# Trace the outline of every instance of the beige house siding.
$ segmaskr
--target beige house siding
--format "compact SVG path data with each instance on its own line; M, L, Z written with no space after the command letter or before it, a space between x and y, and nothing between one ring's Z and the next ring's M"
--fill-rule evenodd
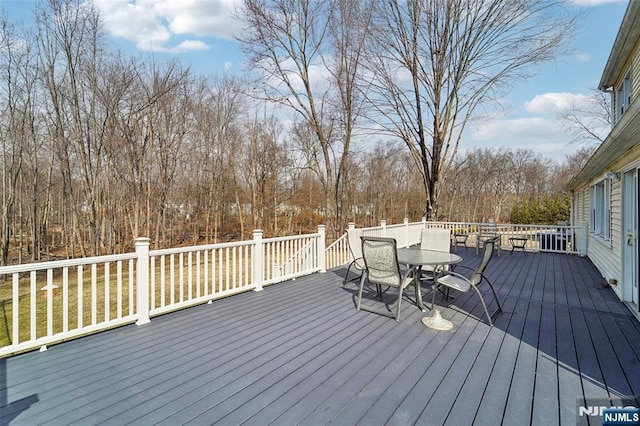
M588 238L587 255L591 260L606 280L615 279L619 283L623 283L623 244L625 240L622 217L622 179L617 179L612 182L610 202L611 212L611 239L607 241L589 231ZM594 180L589 186L582 186L574 191L574 210L575 224L585 223L589 225L590 187L598 181ZM640 142L635 148L613 164L609 170L619 173L623 170L628 170L631 166L636 167L640 166ZM623 298L621 286L612 287L621 299Z
M591 185L596 183L599 179L590 183L590 185L584 185L574 191L574 224L586 224L588 230L587 255L591 260L606 280L613 278L619 279L622 275L620 250L616 251L611 241L615 241L616 235L620 236L620 231L614 231L615 223L620 223L620 216L619 212L615 213L616 206L620 205L619 199L620 185L612 185L611 194L611 240L605 240L601 237L591 232L589 216L590 212L590 191ZM615 191L618 195L614 196Z
M609 244L590 234L587 252L588 256L603 276L604 279L608 281L612 278L619 280L622 275L620 261L620 257L615 254L613 249ZM619 298L621 295L618 287L613 287Z
M628 5L625 15L600 81L599 88L611 93L615 97L628 76L631 82L629 103L624 110L624 114L620 116L618 99L613 100L615 124L607 137L581 170L573 178L567 187L572 191L573 201L573 225L587 224L589 230L587 240L587 255L607 281L615 279L618 285L612 287L622 300L630 299L632 294L631 290L635 277L625 276L623 260L627 252L626 231L623 227L624 188L623 184L624 172L640 168L640 1L631 1ZM592 213L590 203L591 187L602 181L609 172L617 174L610 181L609 206L610 212L609 219L610 231L607 239L592 233L589 224Z
M631 102L635 102L640 94L640 45L637 44L635 47L633 59L631 65L631 91L632 95L631 98Z

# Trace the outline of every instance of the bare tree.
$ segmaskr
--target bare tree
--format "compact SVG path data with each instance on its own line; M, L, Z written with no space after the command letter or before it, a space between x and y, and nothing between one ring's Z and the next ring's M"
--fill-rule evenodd
M56 152L62 168L68 205L72 212L77 240L80 244L83 255L100 253L99 206L104 180L103 169L103 135L101 125L104 119L103 112L97 106L98 100L96 96L100 64L104 51L102 28L97 10L93 6L84 7L76 2L64 0L48 0L47 7L42 7L37 15L38 37L42 61L45 69L46 88L49 99L50 134L56 145Z
M559 166L555 168L550 178L554 191L559 193L564 192L571 179L583 168L586 163L596 150L597 146L593 145L584 146L573 153L565 155L565 161Z
M588 144L594 144L598 145L603 142L612 125L612 115L611 100L609 94L592 88L590 96L582 96L572 101L568 108L562 111L558 116L563 128L571 137L573 143Z
M348 202L346 188L346 183L351 177L349 165L352 153L351 149L352 141L356 136L355 131L357 125L362 116L366 92L366 88L359 85L362 80L361 76L362 68L361 64L364 53L373 10L372 3L368 1L335 0L329 18L328 34L329 38L328 57L324 58L326 67L331 76L338 94L334 106L335 110L337 139L342 141L341 152L339 156L334 190L336 206L336 231L340 232L346 228L344 210Z
M277 233L277 201L281 193L280 185L284 162L284 152L279 142L282 129L280 124L274 117L260 121L256 119L249 121L246 126L246 134L244 147L243 158L245 166L242 168L251 198L252 223L253 229L263 229Z
M129 197L127 204L132 239L141 235L154 235L158 240L163 219L163 213L170 193L170 189L180 156L180 152L186 132L185 127L188 123L186 106L189 95L187 88L189 77L189 71L183 68L178 61L174 60L164 64L149 64L139 63L136 67L134 85L127 93L127 108L121 116L122 142L119 150L112 153L119 157L112 162L118 165L118 173L122 180L128 183Z
M238 195L235 184L236 176L235 167L240 150L240 124L243 110L246 106L241 87L242 83L239 78L228 75L200 79L195 86L191 109L193 118L192 139L190 144L192 172L186 179L199 188L197 195L193 201L199 203L205 228L205 240L210 241L217 241L222 228L225 214L225 205L238 200ZM238 220L242 234L244 225L241 208L238 208Z
M325 197L325 206L330 233L336 231L342 232L342 182L345 176L352 133L359 111L356 82L367 25L363 25L362 16L368 16L367 2L338 0L245 0L239 14L246 27L244 33L238 39L244 51L248 54L250 65L257 75L257 84L264 99L277 103L293 111L313 135L313 143L320 147L321 160L316 171L322 184Z
M20 51L20 47L16 45L17 41L13 39L15 30L3 15L0 19L0 91L2 102L0 108L0 146L2 157L2 208L1 251L2 265L7 265L12 235L15 229L16 204L19 199L19 182L24 160L23 143L25 136L21 125L24 111L23 97L19 94L20 80L16 65L20 60L16 53Z
M370 71L369 99L377 114L373 118L385 131L402 139L408 146L419 167L426 195L425 214L427 218L437 217L440 180L455 154L466 125L476 116L480 105L493 101L516 80L527 75L532 65L553 59L572 32L574 18L561 8L564 2L549 0L392 0L376 3L377 8L372 40L366 64Z

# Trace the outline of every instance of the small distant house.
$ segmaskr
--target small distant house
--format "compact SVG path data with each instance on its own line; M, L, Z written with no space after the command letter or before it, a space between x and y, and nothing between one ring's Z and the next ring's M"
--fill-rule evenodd
M583 168L571 181L568 189L572 191L572 225L588 225L587 255L622 301L626 302L640 319L638 295L639 269L638 229L640 202L638 179L640 172L640 103L638 99L640 92L640 1L630 1L599 84L599 89L611 94L614 123L611 132Z

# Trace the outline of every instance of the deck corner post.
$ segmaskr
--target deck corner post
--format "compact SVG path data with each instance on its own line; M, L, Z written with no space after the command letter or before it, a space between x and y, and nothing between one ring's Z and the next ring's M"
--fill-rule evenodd
M384 219L383 218L380 222L380 226L382 229L382 236L385 237L387 236L387 221Z
M253 231L253 235L254 245L252 259L253 277L254 291L262 291L263 289L264 272L263 255L264 251L263 242L263 230L257 229Z
M579 251L581 256L586 256L587 254L588 236L588 231L587 224L588 223L584 222L581 224L580 231L580 238Z
M404 242L402 243L402 247L407 247L409 246L410 236L410 232L409 219L405 217L403 221L404 229Z
M135 239L135 250L137 254L137 280L136 284L137 288L137 312L138 320L136 321L136 325L142 325L150 322L149 309L149 293L150 295L149 286L149 253L150 239L146 237L139 237Z
M326 249L326 226L321 224L322 225L318 225L318 232L319 236L317 242L317 259L319 270L322 273L326 272L325 247Z

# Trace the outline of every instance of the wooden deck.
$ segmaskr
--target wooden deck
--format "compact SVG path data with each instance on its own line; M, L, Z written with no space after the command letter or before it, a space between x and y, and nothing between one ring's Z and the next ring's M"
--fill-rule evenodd
M0 360L0 424L22 425L115 424L245 424L256 425L327 424L457 425L468 424L587 424L587 417L578 417L578 405L638 405L640 392L640 325L608 288L602 287L600 275L586 258L556 254L504 253L490 264L488 270L505 310L492 328L478 318L482 310L474 294L458 295L442 313L456 325L453 332L436 332L421 325L422 313L405 298L401 322L355 309L356 283L341 286L345 268L298 279L153 319L144 326L127 326L50 347L46 352L33 352ZM479 261L473 250L459 250L468 265Z

